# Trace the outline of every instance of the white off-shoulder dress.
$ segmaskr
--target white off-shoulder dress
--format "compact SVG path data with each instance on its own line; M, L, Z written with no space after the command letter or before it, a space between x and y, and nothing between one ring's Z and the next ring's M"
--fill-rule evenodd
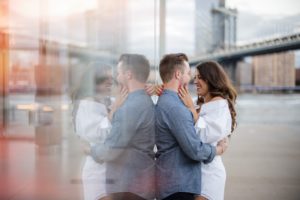
M218 142L231 133L231 124L232 120L227 100L223 99L209 102L202 105L199 118L195 125L196 130L200 137L202 142L212 144L210 145L216 146ZM202 171L201 196L203 196L210 200L224 200L224 194L226 177L226 173L225 168L223 164L221 156L215 156L212 162L207 164L202 164Z
M110 131L111 126L110 122L108 118L108 114L107 109L105 105L91 100L81 100L79 103L75 118L75 126L76 132L82 140L84 140L92 146L96 144L99 145L104 142L106 138ZM84 200L97 200L105 196L106 196L106 165L95 162L91 156L87 156L84 165L82 169L82 178L84 194Z

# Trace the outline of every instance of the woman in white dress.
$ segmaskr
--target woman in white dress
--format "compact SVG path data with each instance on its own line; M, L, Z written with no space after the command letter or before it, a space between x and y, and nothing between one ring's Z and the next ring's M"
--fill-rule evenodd
M197 65L194 80L194 84L196 85L198 98L195 106L193 101L186 87L182 87L179 91L179 96L188 108L190 109L194 116L195 122L195 127L203 143L209 143L216 146L219 141L228 136L233 132L236 126L236 112L234 106L237 94L227 75L219 64L215 62L205 62ZM224 167L221 156L216 156L212 162L208 164L202 164L201 175L202 173L201 196L195 198L197 200L223 200L225 187L226 175L225 167Z
M112 105L111 93L113 81L110 67L99 63L94 63L89 66L88 71L84 73L79 87L75 92L73 97L75 101L74 102L73 118L75 127L75 131L82 141L90 146L102 144L110 132L111 125L110 123L110 119L114 112L123 102L127 95L127 90L123 89ZM82 170L82 178L84 198L86 200L105 200L109 199L106 190L106 165L95 162L91 156L87 155Z

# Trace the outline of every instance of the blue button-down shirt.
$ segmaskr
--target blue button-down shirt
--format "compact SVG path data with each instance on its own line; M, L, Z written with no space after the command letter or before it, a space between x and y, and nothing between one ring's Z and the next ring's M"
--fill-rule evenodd
M107 193L124 192L132 192L146 199L153 199L155 194L154 181L155 174L154 151L153 153L155 138L155 107L150 97L146 94L144 90L137 90L129 94L125 102L115 113L112 120L112 128L110 134L106 140L104 145L95 145L91 150L91 154L94 159L99 162L105 161L107 164Z
M212 161L216 153L216 148L210 145L202 143L194 128L194 122L192 114L182 102L175 91L165 90L158 100L156 107L156 143L158 151L157 153L156 172L156 183L157 197L159 200L177 192L185 192L189 193L200 194L201 190L201 162L208 163Z

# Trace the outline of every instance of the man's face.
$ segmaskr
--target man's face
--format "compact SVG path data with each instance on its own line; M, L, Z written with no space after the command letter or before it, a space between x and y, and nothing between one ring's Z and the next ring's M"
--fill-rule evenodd
M117 66L117 79L116 77L118 84L120 84L122 86L127 86L127 81L125 72L122 67L122 62L119 62Z
M191 79L191 70L188 62L184 61L184 70L181 76L180 81L181 86L187 85Z

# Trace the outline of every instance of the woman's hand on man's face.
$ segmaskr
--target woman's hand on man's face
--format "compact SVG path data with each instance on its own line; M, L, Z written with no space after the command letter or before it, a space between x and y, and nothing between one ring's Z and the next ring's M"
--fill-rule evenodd
M120 89L119 93L116 98L115 105L115 109L119 108L124 102L126 99L128 95L128 91L129 92L127 88L123 86L121 86Z
M196 110L194 103L190 94L188 90L187 86L181 87L183 86L181 86L178 91L178 94L180 98L187 108L192 112L194 120L194 123L196 123L199 117L199 115Z
M178 94L183 103L190 109L194 109L195 108L194 103L190 94L188 90L187 86L181 86L178 91Z
M127 98L128 94L128 92L129 92L127 88L123 86L121 86L119 92L119 94L117 96L115 101L111 107L111 110L109 114L108 115L109 120L111 121L113 116L113 115L118 108L122 105Z

